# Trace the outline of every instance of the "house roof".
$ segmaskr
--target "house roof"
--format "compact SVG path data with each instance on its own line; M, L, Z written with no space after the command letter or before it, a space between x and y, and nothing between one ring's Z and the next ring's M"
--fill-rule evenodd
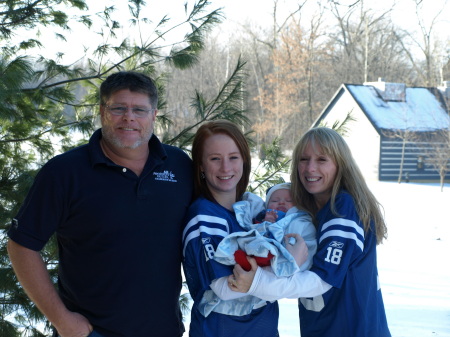
M352 96L377 129L409 130L418 132L423 131L431 131L450 127L450 118L445 106L442 96L436 88L430 88L416 87L406 88L405 84L390 83L393 90L389 91L388 87L378 88L368 83L362 85L344 84L344 86Z

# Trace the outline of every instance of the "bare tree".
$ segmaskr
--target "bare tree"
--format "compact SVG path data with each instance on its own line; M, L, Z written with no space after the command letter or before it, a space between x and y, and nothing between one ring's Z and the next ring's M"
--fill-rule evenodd
M395 67L395 55L399 54L394 52L396 48L392 42L392 32L395 28L389 18L392 7L376 15L373 10L364 8L364 1L356 1L350 5L343 5L336 1L329 1L329 8L336 21L337 29L330 34L330 38L335 41L334 65L336 70L336 75L344 81L342 82L359 83L381 76L386 76L385 71L391 69L383 69L383 65L390 64ZM382 61L389 58L388 62Z
M230 55L229 48L221 42L219 36L211 34L206 39L204 49L199 56L199 62L189 69L182 70L172 69L165 66L162 68L166 75L166 113L170 116L172 123L170 131L172 136L176 135L182 130L193 123L195 118L190 111L191 99L195 94L195 90L202 92L205 98L212 98L220 89L229 76L237 61L239 54Z
M433 139L429 141L430 147L427 149L426 154L425 162L430 165L438 172L439 172L441 192L443 191L446 176L449 171L450 173L450 127L448 128L439 130L433 135Z
M323 33L321 16L311 19L309 30L302 28L299 21L292 21L280 35L279 41L272 57L274 66L273 72L266 76L266 86L262 98L264 109L265 117L262 123L255 123L254 128L259 131L267 133L266 141L271 141L275 138L283 138L283 144L292 147L299 135L308 129L319 113L319 108L317 96L320 92L321 72L325 73L327 55L329 47Z
M390 139L399 139L401 142L401 153L400 157L399 170L397 182L400 184L404 178L403 169L404 169L405 153L407 145L412 143L418 140L419 138L418 134L410 129L406 129L402 130L385 130L382 132L384 136Z
M264 94L272 84L269 83L268 76L274 72L274 52L280 42L280 36L292 19L298 17L307 1L303 0L296 2L291 2L289 7L290 9L287 14L280 10L284 4L279 0L273 0L272 4L271 20L267 28L256 27L247 22L241 25L242 34L238 33L234 34L234 41L230 41L230 45L235 45L234 54L238 50L247 63L247 67L249 75L247 90L249 96L248 103L248 109L252 112L251 119L254 125L257 125L256 139L257 145L273 140L265 137L270 130L264 127L267 114L264 105Z
M442 71L448 57L442 42L440 42L435 31L438 23L442 16L447 5L447 0L443 3L441 8L434 15L428 24L424 17L424 0L411 0L415 7L416 19L420 35L417 39L415 33L410 31L402 30L402 34L396 33L396 37L410 61L418 76L420 85L429 86L436 86L443 82ZM418 49L423 57L421 61L413 51Z

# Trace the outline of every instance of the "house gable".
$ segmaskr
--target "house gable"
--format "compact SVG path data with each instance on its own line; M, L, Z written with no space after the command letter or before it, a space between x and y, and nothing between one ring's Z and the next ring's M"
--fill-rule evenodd
M450 130L450 119L445 100L440 90L433 88L407 88L404 84L375 82L362 85L343 84L331 101L316 121L313 126L325 123L330 126L337 121L343 121L349 112L356 121L352 121L347 125L349 132L344 137L349 145L354 157L366 178L377 178L381 180L396 180L400 177L405 180L439 180L439 175L435 168L425 162L425 158L430 155L437 144L430 137L438 131ZM448 172L446 179L450 179L450 163Z
M315 122L313 126L317 126L321 124L331 127L336 122L343 122L349 113L354 120L347 123L348 132L344 136L352 152L352 154L365 177L371 180L378 178L378 155L380 147L380 136L372 123L367 117L353 96L348 90L347 85L344 84L319 119Z

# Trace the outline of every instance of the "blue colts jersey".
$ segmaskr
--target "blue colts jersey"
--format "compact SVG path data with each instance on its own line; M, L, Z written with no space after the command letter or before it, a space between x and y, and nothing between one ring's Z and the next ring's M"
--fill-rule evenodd
M317 235L318 249L313 261L312 271L333 287L323 295L312 298L301 298L299 301L301 332L302 337L318 336L323 337L346 337L350 336L367 337L391 337L387 324L383 302L378 278L376 252L376 236L373 229L365 233L363 226L356 211L353 198L347 192L340 192L336 199L336 209L339 216L334 215L331 211L329 203L317 213L318 228Z
M242 231L242 227L238 223L233 212L200 196L191 206L188 211L185 228L183 232L183 267L190 293L194 301L191 313L190 336L197 337L274 337L278 336L277 326L278 322L278 304L269 302L262 307L254 310L249 315L237 316L221 314L213 311L206 318L199 310L199 304L205 292L210 290L209 286L213 280L232 274L233 266L229 266L219 263L213 259L215 250L224 237L234 232Z

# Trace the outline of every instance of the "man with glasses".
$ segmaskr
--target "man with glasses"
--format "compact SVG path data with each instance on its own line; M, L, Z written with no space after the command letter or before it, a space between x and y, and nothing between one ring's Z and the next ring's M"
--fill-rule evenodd
M8 251L16 274L26 292L57 330L55 336L68 337L99 336L108 337L131 336L180 337L184 331L179 304L181 285L181 230L183 218L192 196L192 170L190 158L178 148L162 144L153 133L158 101L156 88L151 79L143 74L132 72L119 72L109 76L100 86L100 112L102 128L94 132L88 144L74 149L52 159L41 169L19 213L13 220L9 232ZM58 292L53 286L39 252L55 232L58 243L59 259Z

